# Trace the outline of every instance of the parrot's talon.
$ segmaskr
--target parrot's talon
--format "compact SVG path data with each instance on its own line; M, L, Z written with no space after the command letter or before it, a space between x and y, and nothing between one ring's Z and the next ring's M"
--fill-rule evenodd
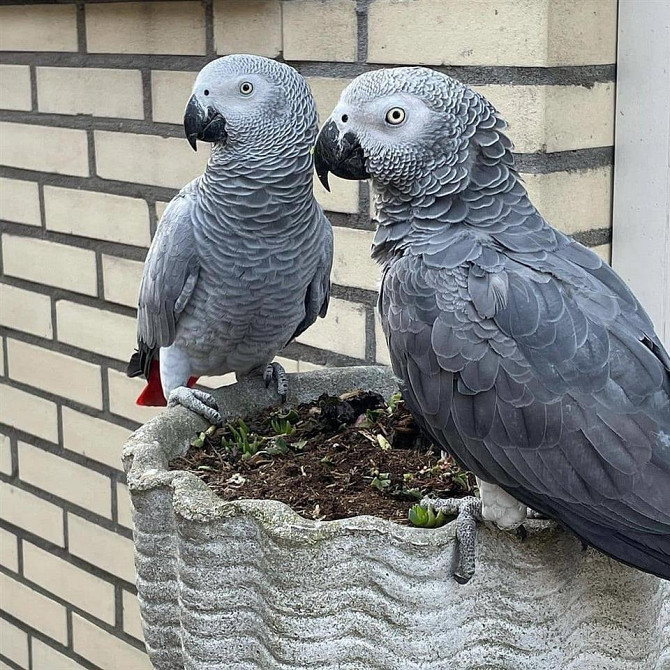
M180 405L203 417L213 425L219 426L223 423L221 415L218 409L218 404L212 395L200 390L182 386L175 389L169 394L168 403L168 407L173 407Z
M276 362L271 362L266 367L263 376L266 388L269 387L273 380L275 380L277 385L277 391L283 404L285 402L288 394L288 382L287 375L282 365Z
M472 496L461 498L433 499L427 497L422 499L420 503L421 507L432 509L435 513L442 512L446 515L457 516L457 551L456 568L453 573L454 579L461 584L467 583L474 576L476 561L476 522L482 520L481 505L481 499Z

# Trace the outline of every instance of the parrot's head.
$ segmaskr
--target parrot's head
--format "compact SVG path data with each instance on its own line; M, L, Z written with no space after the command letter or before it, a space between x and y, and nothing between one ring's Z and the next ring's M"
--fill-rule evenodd
M217 59L207 64L197 76L184 116L184 127L186 136L193 149L197 151L197 140L213 143L219 148L234 147L238 149L277 151L290 144L294 146L302 140L306 147L312 147L317 128L316 107L308 85L300 74L288 65L255 55L236 54Z
M319 179L328 189L328 173L347 179L372 179L373 185L381 188L390 185L402 193L437 192L443 187L457 191L466 184L469 171L475 163L481 144L498 139L497 130L505 127L504 121L498 118L492 105L477 92L454 79L431 69L419 67L404 67L371 71L358 77L343 91L338 104L320 131L315 147L315 166ZM506 147L512 144L504 137Z

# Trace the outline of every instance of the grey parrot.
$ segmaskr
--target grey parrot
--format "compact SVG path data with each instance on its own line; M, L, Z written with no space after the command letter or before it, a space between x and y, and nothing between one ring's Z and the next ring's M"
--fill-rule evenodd
M643 308L617 274L594 253L549 225L533 205L514 166L511 143L505 133L506 124L483 95L449 77L426 68L396 68L362 74L347 87L316 141L315 168L326 186L329 172L347 179L371 179L377 228L372 253L383 269L379 308L394 370L404 383L404 396L411 411L428 434L480 479L480 498L422 502L458 514L459 559L454 576L465 583L475 570L474 520L484 518L509 529L520 525L530 510L561 522L586 543L623 562L669 580L670 576L670 359Z
M267 386L274 379L283 398L287 391L286 375L279 364L271 360L285 345L327 312L333 249L332 228L312 194L313 147L318 128L315 103L306 82L293 68L266 58L248 55L230 55L211 62L198 74L184 117L185 135L195 150L197 140L213 143L206 172L184 187L166 208L145 263L139 295L138 322L138 349L129 362L128 376L144 375L149 383L137 401L142 405L182 404L217 424L221 418L212 395L190 388L199 376L235 372L237 377L264 376Z

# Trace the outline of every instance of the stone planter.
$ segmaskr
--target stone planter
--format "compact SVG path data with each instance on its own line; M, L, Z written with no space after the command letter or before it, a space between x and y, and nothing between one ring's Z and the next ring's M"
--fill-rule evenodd
M670 668L670 584L621 565L592 550L583 552L577 539L548 522L531 521L527 541L482 525L478 537L478 572L469 584L461 586L450 577L455 531L453 523L436 530L416 529L365 516L329 522L303 520L282 503L250 500L231 503L216 498L193 474L166 471L167 461L184 451L190 438L205 427L202 419L178 407L154 419L133 434L123 454L134 509L137 583L147 645L154 667L163 670L288 670L308 668L318 670L451 670L476 669L539 670L658 670ZM340 369L290 375L291 403L313 399L323 392L338 393L360 387L390 395L396 387L387 369L371 367ZM215 391L224 415L235 415L272 404L276 397L251 381Z

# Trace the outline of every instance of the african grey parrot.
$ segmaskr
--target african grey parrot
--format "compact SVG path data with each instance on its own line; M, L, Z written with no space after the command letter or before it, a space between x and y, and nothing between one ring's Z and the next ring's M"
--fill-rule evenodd
M429 435L479 478L481 501L472 498L422 503L459 514L460 561L454 577L466 582L474 572L474 518L494 519L501 527L517 527L526 517L528 507L567 526L584 541L623 562L670 579L670 360L641 305L613 270L592 252L550 226L533 205L515 169L505 123L482 95L449 77L426 68L398 68L365 73L350 83L320 134L315 149L315 170L326 186L328 171L347 179L371 178L377 228L372 254L384 267L379 307L395 373L403 380L406 403Z
M237 376L263 375L267 385L275 377L280 395L287 394L286 374L278 363L270 363L279 350L327 312L333 244L331 227L312 193L313 144L318 130L315 103L306 82L293 68L266 58L248 55L230 55L211 62L198 74L183 120L187 138L195 150L197 139L214 143L205 173L183 188L167 207L147 256L140 289L138 316L138 349L128 365L129 376L144 374L149 381L137 404L164 404L169 393L170 404L183 404L216 424L221 418L211 395L189 388L199 376L235 372Z

